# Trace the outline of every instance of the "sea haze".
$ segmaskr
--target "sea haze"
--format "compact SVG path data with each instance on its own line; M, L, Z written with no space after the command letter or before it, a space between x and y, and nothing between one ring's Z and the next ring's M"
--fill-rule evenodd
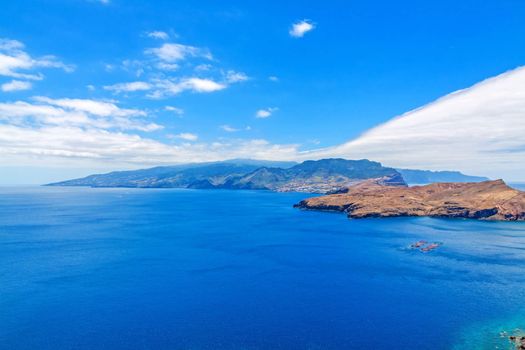
M44 187L0 188L0 345L6 349L379 349L471 349L473 339L488 348L508 346L507 339L499 337L499 330L525 327L525 317L516 316L525 308L525 223L413 218L351 220L340 214L297 210L291 207L308 194L249 191L161 189L107 189ZM421 239L443 243L436 251L426 253L407 248L412 243Z
M512 183L508 185L516 189L523 191L525 191L525 183Z

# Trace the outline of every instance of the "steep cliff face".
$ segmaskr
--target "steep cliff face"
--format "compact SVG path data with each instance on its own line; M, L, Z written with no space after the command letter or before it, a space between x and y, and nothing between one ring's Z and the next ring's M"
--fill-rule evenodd
M336 194L306 199L295 205L299 208L317 210L330 210L346 212L350 218L420 216L467 218L489 220L505 220L510 221L525 220L525 193L511 188L501 180L476 183L439 183L423 186L406 187L394 186L385 186L375 181L366 181L349 188L347 193Z

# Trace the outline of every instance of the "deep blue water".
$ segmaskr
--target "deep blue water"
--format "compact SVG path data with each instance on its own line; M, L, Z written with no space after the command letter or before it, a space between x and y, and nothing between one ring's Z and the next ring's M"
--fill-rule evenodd
M509 348L507 342L496 335L500 330L525 326L525 224L420 218L349 220L342 214L300 211L292 208L305 194L240 191L221 191L59 188L2 188L0 192L0 349L409 349L470 349L474 339L479 349ZM443 242L438 250L427 253L406 249L409 244L420 239Z

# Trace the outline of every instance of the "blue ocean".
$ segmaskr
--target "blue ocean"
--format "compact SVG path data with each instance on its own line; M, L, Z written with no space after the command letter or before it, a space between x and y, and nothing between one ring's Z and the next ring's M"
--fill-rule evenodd
M414 218L349 220L342 214L296 210L291 205L308 196L304 194L248 191L153 189L115 189L14 187L0 189L0 349L9 349L391 349L513 349L503 332L518 332L525 327L525 223ZM418 240L441 243L438 249L425 253L409 247Z

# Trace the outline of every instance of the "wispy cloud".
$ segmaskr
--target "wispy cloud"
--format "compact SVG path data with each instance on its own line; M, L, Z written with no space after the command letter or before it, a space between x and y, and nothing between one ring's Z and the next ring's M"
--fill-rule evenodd
M181 133L173 136L175 137L173 138L183 139L181 140L190 141L197 141L199 136L193 133Z
M60 61L55 56L49 55L36 58L30 56L25 50L25 45L19 41L7 39L0 39L0 76L5 76L19 79L34 80L42 80L44 76L39 72L34 72L39 68L57 68L62 69L67 72L72 72L76 68L72 65L67 65Z
M182 116L184 114L184 110L182 108L171 106L165 106L164 108L165 110L173 113L179 116Z
M226 80L228 83L232 83L243 82L249 79L249 78L246 74L242 72L238 72L231 70L227 72L225 76Z
M123 109L117 106L115 103L103 101L87 99L74 99L70 98L54 99L42 96L38 96L33 99L39 102L54 106L70 109L76 111L89 113L94 115L106 117L111 116L145 116L146 112L136 109Z
M85 0L86 2L97 3L105 5L109 5L110 4L110 0Z
M311 31L315 28L315 24L311 21L306 19L293 23L292 26L289 31L290 36L297 38L299 38L303 37L306 33Z
M265 109L260 109L255 113L256 118L264 119L270 117L274 112L278 110L278 108L274 107L270 107Z
M27 81L12 80L12 81L5 83L1 85L1 90L5 92L19 91L26 90L30 90L32 87L32 83Z
M227 132L235 132L240 131L240 129L232 127L228 125L222 125L221 124L220 129Z
M201 57L209 60L214 59L210 52L206 49L196 47L192 46L175 43L164 43L163 45L157 48L151 48L146 50L145 52L152 55L156 56L160 60L166 62L174 62L181 61L189 57Z
M111 132L99 129L58 126L28 126L6 125L0 123L0 156L3 165L27 166L104 167L114 169L119 169L130 166L139 167L199 161L213 161L236 158L271 159L293 159L297 153L297 145L277 145L264 140L225 140L218 142L206 143L184 142L180 144L168 144L133 134L118 132Z
M166 40L170 39L169 38L169 36L166 32L162 31L152 31L147 33L147 36L155 39Z
M147 96L154 99L163 98L169 96L173 96L181 93L185 91L190 91L200 93L208 93L218 91L225 89L227 85L210 79L206 79L191 77L192 78L172 79L156 79L152 81L155 89Z
M231 69L227 70L213 67L207 63L202 63L202 60L213 60L212 54L207 49L175 43L165 43L159 47L144 50L146 56L144 60L136 59L127 59L122 62L121 69L134 74L141 81L121 82L103 87L117 94L130 92L147 91L146 96L153 99L160 99L180 94L184 92L208 93L222 90L233 84L240 83L250 79L244 72L235 71ZM161 35L156 32L156 36Z
M243 128L237 127L233 127L229 125L226 124L224 125L219 126L220 129L226 132L231 133L242 131L250 131L252 128L249 126L241 127Z
M225 85L214 81L210 79L192 78L188 78L180 81L179 86L184 90L190 90L198 92L210 92L222 90L226 87Z
M0 103L0 158L3 166L27 166L98 167L117 169L130 166L143 166L201 161L210 161L235 158L290 159L297 153L298 146L273 144L263 139L222 139L218 141L198 142L199 138L196 133L184 132L171 137L180 141L176 143L165 143L155 139L142 136L136 132L149 132L161 130L162 126L148 121L149 117L147 112L139 109L122 108L116 101L68 98L56 99L40 96L27 101L21 101ZM183 112L176 107L166 106L166 110L177 114Z
M208 64L200 64L196 66L195 67L195 71L202 72L204 72L209 71L212 67L212 65Z
M150 91L147 96L154 99L158 99L167 97L177 95L183 92L188 91L199 93L208 93L222 90L226 88L227 84L210 79L206 79L194 77L178 78L153 79L148 82L138 81L134 82L122 83L106 86L103 89L117 93L143 91Z
M484 81L469 88L452 93L432 103L404 114L372 129L356 139L342 145L311 153L305 156L318 158L326 157L367 158L381 161L390 166L441 170L446 169L456 169L471 173L499 178L505 173L510 179L524 180L523 167L525 156L525 66Z
M149 90L153 87L149 83L140 81L134 81L136 82L120 83L116 84L107 86L103 86L105 90L113 91L117 93L123 92L127 92L142 91Z
M179 64L173 63L159 62L156 64L156 68L166 71L175 71L179 69L180 68Z
M102 130L136 130L148 132L163 129L160 125L146 121L147 113L141 110L120 108L115 103L88 99L52 99L45 97L33 97L34 102L18 101L14 102L0 103L0 124L4 124L21 127L63 127L94 128Z

